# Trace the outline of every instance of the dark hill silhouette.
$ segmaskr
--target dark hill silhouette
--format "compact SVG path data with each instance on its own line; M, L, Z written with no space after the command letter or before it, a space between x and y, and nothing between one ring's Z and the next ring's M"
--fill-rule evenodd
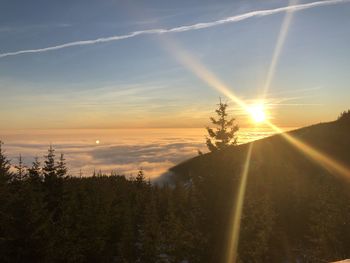
M258 167L262 169L275 169L284 169L287 167L302 168L306 166L312 167L317 170L322 169L313 161L283 138L282 134L277 134L270 137L265 138L249 143L236 146L231 146L224 150L200 155L179 164L170 169L177 177L185 179L189 174L193 173L199 168L205 166L213 169L219 168L223 170L228 169L232 166L242 162L246 155L247 149L253 143L252 164L252 173L254 173L254 167ZM338 121L317 124L288 132L287 133L318 150L337 160L346 166L350 166L350 121L344 122Z
M223 150L198 156L182 163L170 169L173 174L172 178L176 183L185 182L203 186L202 191L207 212L206 216L216 230L212 237L212 243L218 244L213 249L213 255L218 256L225 254L225 247L229 233L229 227L232 223L231 212L234 206L239 186L241 172L248 152L248 146L253 145L246 190L238 252L241 258L255 263L258 256L262 262L326 262L349 258L350 254L350 178L339 176L325 169L298 149L285 140L281 133L273 136L242 145L229 147ZM336 160L346 167L350 167L350 122L348 117L342 117L336 121L318 124L288 132L291 135Z

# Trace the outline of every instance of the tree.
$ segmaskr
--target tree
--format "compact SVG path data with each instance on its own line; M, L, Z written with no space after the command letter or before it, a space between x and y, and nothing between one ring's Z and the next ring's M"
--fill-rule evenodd
M43 173L45 178L45 181L49 179L50 178L56 178L57 176L57 169L55 163L55 151L52 146L51 144L48 150L48 155L45 156L46 160L45 161L45 165L43 169Z
M45 178L44 182L45 190L45 196L44 200L46 205L46 207L51 215L51 219L54 223L58 222L61 215L61 209L63 194L63 186L62 181L60 177L58 177L57 168L55 161L55 151L51 144L48 150L48 154L44 157L46 158L45 162L45 166L43 168L43 173Z
M28 168L28 176L30 181L35 182L41 182L42 178L42 170L40 166L39 158L37 157L35 157L33 162L31 168Z
M337 120L339 124L340 123L344 124L346 123L350 123L350 110L346 110L348 111L343 111L339 116Z
M25 179L26 175L26 167L24 166L21 154L20 153L18 160L18 165L15 166L15 168L17 171L15 175L15 179L20 181L24 179Z
M143 173L142 167L138 172L138 173L135 179L136 180L136 184L139 185L145 185L146 181L145 180L144 171Z
M214 129L207 126L207 129L209 137L207 137L206 142L208 149L212 152L226 148L228 146L237 144L237 139L235 135L239 128L238 126L234 124L235 118L228 118L227 108L228 104L224 103L220 100L218 107L215 111L218 116L218 120L211 116L210 121L218 127Z
M58 162L56 167L57 171L56 171L58 179L59 178L63 178L65 177L67 173L67 169L65 161L64 154L61 153L60 158Z
M2 149L3 142L0 139L0 177L1 181L7 181L10 177L11 173L10 172L11 165L10 162L4 154L4 152Z

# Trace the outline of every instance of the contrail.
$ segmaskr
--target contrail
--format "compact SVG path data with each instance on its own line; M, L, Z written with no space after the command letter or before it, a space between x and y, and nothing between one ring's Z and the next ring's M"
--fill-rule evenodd
M327 0L321 1L282 7L274 9L261 10L249 12L247 13L229 17L216 21L193 24L193 25L182 26L166 29L154 29L131 32L131 33L123 35L119 35L101 38L66 43L54 46L44 48L23 50L11 52L4 53L0 53L0 59L5 57L31 53L38 53L78 46L91 45L101 43L121 40L135 37L140 35L153 34L159 34L185 32L187 31L204 29L212 27L229 23L233 23L245 20L254 17L260 17L267 16L283 12L290 11L296 11L303 10L315 7L331 5L350 2L350 0Z

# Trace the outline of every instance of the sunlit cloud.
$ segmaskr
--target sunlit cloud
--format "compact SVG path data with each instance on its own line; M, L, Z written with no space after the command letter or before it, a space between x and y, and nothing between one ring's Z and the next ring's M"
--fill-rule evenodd
M152 35L156 34L158 35L168 33L179 33L189 31L204 29L226 24L239 22L250 18L257 17L262 17L284 12L297 11L323 6L345 3L350 2L350 0L326 0L324 1L318 1L304 4L292 5L273 9L259 10L246 13L210 22L206 22L198 23L191 25L180 26L172 28L166 29L151 29L131 32L131 33L123 35L118 35L88 40L75 41L53 46L42 48L21 50L12 52L0 53L0 58L19 55L23 54L38 53L52 51L72 47L79 46L92 45L96 44L109 42L122 40L132 38L142 35ZM286 28L288 26L286 23ZM281 38L282 40L283 34Z

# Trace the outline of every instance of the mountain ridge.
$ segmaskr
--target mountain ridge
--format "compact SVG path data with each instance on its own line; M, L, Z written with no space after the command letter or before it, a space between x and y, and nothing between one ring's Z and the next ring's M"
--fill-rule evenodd
M350 126L347 122L345 125L337 120L338 121L325 122L319 123L289 131L284 133L288 134L305 143L326 154L332 155L334 159L338 160L341 163L346 166L350 166L350 154L345 150L350 149ZM277 143L279 145L282 140L283 147L290 148L290 143L283 138L283 133L275 134L271 136L247 143L234 146L229 146L225 149L220 151L206 153L184 161L170 168L169 171L179 176L183 176L189 173L192 167L212 159L220 158L224 158L230 155L234 155L241 151L246 151L246 148L251 144L253 144L253 152L257 147L261 152L263 147L270 148L272 144ZM305 155L301 152L297 154Z

